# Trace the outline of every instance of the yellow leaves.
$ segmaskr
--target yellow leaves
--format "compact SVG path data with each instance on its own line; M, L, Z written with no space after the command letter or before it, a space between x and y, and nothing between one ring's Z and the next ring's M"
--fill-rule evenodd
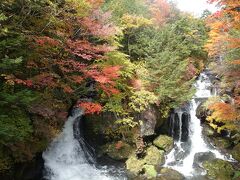
M124 28L125 29L136 28L144 26L149 26L153 24L152 21L143 17L137 16L136 15L124 14L122 18L121 17L121 22Z

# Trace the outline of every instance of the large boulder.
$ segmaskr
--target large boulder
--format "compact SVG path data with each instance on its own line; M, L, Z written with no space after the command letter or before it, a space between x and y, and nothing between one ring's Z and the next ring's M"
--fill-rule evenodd
M234 174L234 170L232 166L229 162L219 159L216 159L212 160L203 162L203 167L206 169L207 173L207 177L209 177L211 179L215 179L228 180L232 179L232 178Z
M161 135L157 137L153 142L154 145L163 150L166 152L170 152L172 150L174 141L173 142L173 138L165 135Z
M163 126L163 125L167 120L167 118L163 118L163 114L159 111L159 107L153 106L151 106L143 112L139 114L136 115L137 120L138 119L141 119L140 129L141 135L140 133L141 137L143 137L150 136L155 134L155 130Z
M216 159L216 157L214 153L210 152L198 152L200 153L196 153L194 156L194 165L197 164L201 164L202 162Z
M210 152L199 152L200 153L196 153L194 156L194 160L193 165L194 169L195 167L196 175L200 175L205 173L206 171L202 166L202 164L203 162L211 160L216 159L216 157L214 153Z
M157 113L155 109L154 108L150 108L148 109L142 113L141 112L141 117L142 123L141 121L140 129L141 135L142 137L147 136L153 135L155 132L155 127L157 123L157 116L156 112Z
M184 180L184 176L180 173L177 171L170 168L162 168L160 171L160 176L159 176L155 179L160 180Z
M142 175L144 176L148 179L150 179L156 176L156 172L157 172L155 168L160 167L160 165L164 164L164 152L163 150L159 150L158 148L154 146L150 146L146 151L146 153L145 157L141 158L136 158L138 157L134 154L130 156L126 162L126 168L128 171L130 176L133 177L135 176L139 177Z

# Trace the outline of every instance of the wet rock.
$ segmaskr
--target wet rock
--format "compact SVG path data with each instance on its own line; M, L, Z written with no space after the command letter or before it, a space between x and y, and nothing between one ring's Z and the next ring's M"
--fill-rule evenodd
M157 176L157 172L154 166L152 165L145 165L143 166L144 174L147 178L147 179L151 179L156 177Z
M164 168L160 170L160 175L155 179L160 180L184 180L184 176L180 173L177 171L170 168Z
M206 108L204 106L205 101L201 102L199 106L198 106L196 110L196 114L197 118L201 120L201 122L204 122L207 116L208 116L208 112Z
M187 142L186 141L188 140L189 136L189 127L190 115L188 113L184 112L182 115L182 132L181 141Z
M236 145L231 152L232 155L234 159L240 162L240 143Z
M216 159L212 160L203 162L203 166L207 171L207 177L209 177L211 179L228 180L232 179L232 178L234 174L234 170L232 166L229 162L219 159Z
M115 160L126 160L130 154L134 151L134 147L133 147L126 143L121 141L114 143L109 143L103 146L102 146L101 150L102 154L106 154L111 158Z
M154 146L150 146L147 150L146 152L146 156L144 157L144 161L146 164L159 166L163 164L164 164L165 159L164 156L164 151L162 150L160 150Z
M202 164L203 162L211 160L216 159L216 157L214 153L210 152L198 152L200 153L196 153L194 157L193 167L195 168L197 176L198 175L200 175L206 173L206 171L203 167Z
M173 138L165 135L161 135L157 137L153 142L154 145L163 150L166 152L170 152L172 150L174 141L173 142Z
M196 153L194 157L194 163L198 164L203 162L206 161L212 160L217 158L216 157L214 153L210 152L198 152L200 153Z

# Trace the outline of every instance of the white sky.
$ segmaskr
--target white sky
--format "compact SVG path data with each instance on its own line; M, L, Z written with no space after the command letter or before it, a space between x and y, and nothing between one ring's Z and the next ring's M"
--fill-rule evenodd
M195 15L196 16L200 16L205 9L207 9L211 11L211 12L215 12L217 9L214 5L210 4L207 3L207 0L174 0L174 2L176 2L179 9L183 10L181 11L186 11L191 13Z

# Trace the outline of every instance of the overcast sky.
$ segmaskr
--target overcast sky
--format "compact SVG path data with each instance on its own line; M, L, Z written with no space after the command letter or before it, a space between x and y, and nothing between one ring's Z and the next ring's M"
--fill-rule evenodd
M182 11L186 11L192 13L197 16L200 16L205 9L207 9L211 11L212 12L214 12L218 9L213 5L211 5L207 3L207 0L174 0L178 5L178 6Z

